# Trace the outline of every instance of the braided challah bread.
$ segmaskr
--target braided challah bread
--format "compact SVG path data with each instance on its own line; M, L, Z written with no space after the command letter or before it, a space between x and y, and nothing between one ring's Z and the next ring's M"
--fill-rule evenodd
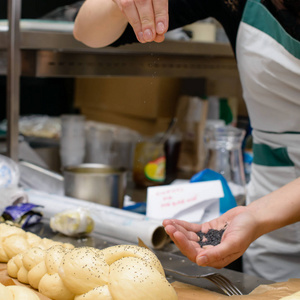
M120 245L111 247L101 250L90 247L83 247L71 249L64 248L62 245L56 245L46 250L34 248L18 255L9 261L8 266L8 272L12 277L19 278L21 273L23 281L27 274L27 282L44 295L55 300L111 300L166 299L170 300L177 299L177 295L175 291L165 278L163 267L154 253L147 249L142 247L131 245Z
M0 261L5 263L9 261L13 257L33 247L38 247L43 249L47 249L55 245L63 245L67 248L74 248L74 246L70 244L57 242L50 239L44 238L43 239L36 235L30 232L27 232L22 229L15 226L9 225L1 222L0 227Z
M13 285L14 286L5 286L0 283L0 299L7 300L40 300L40 299L30 288L26 287Z

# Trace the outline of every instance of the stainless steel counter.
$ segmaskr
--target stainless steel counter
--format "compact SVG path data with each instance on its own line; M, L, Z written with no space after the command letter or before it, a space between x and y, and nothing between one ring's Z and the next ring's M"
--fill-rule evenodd
M270 281L238 272L226 269L217 270L209 267L200 267L188 260L184 256L172 253L172 247L167 246L164 250L155 251L163 266L163 267L184 272L188 274L205 274L213 272L218 272L224 275L234 283L241 290L243 294L248 294L255 288L261 284L268 284L272 282ZM128 242L120 240L117 240L113 238L95 233L95 232L89 236L84 238L71 238L52 232L46 219L44 222L31 227L30 230L40 236L50 238L58 241L71 243L77 247L84 246L89 246L101 249L118 244L128 244ZM179 281L187 283L217 292L222 293L214 284L205 279L192 279L186 278L166 272L166 276L170 282Z

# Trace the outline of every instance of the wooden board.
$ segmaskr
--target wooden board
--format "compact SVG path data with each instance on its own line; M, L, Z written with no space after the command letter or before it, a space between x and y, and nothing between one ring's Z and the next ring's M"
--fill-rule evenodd
M285 282L281 282L268 285L261 285L252 291L249 295L237 296L231 296L230 299L233 300L239 299L237 300L278 300L284 297L292 294L300 290L300 279L291 279ZM228 296L209 291L198 287L186 284L179 282L175 282L172 284L175 289L178 295L179 300L197 300L201 299L210 300L221 300L228 299Z

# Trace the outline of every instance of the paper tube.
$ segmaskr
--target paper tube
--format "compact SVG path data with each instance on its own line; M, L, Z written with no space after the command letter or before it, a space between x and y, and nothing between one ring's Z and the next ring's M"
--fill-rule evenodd
M138 242L138 238L142 239L147 246L156 249L160 249L170 242L170 238L166 233L160 221L148 218L144 215L95 203L68 197L54 195L34 190L28 190L27 193L29 198L29 202L35 204L42 205L44 209L43 213L45 217L49 219L57 213L78 207L83 207L88 209L95 223L94 232L125 241L131 242L136 244Z

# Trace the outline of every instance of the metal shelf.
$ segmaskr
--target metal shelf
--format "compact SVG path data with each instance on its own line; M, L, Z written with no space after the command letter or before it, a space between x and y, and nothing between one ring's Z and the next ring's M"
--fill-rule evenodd
M8 155L17 161L18 155L18 147L17 143L18 129L19 97L19 84L20 76L49 77L58 77L135 76L166 77L219 79L224 78L238 78L238 73L233 52L229 44L215 43L206 43L179 41L167 41L159 43L140 44L136 43L115 48L109 47L98 49L90 48L75 40L71 32L56 32L19 29L21 5L21 0L8 0L8 18L10 31L0 31L0 74L7 76L7 93L8 145Z
M109 47L98 49L88 48L74 39L71 33L28 31L21 31L20 36L21 64L21 75L25 76L48 77L121 76L143 76L190 77L238 76L237 72L236 63L231 49L228 44L187 42L181 41L166 41L160 44L155 43L147 44L134 44L123 46L117 48ZM5 74L7 66L7 54L4 48L0 48L0 74ZM0 45L7 45L7 32L0 32Z

